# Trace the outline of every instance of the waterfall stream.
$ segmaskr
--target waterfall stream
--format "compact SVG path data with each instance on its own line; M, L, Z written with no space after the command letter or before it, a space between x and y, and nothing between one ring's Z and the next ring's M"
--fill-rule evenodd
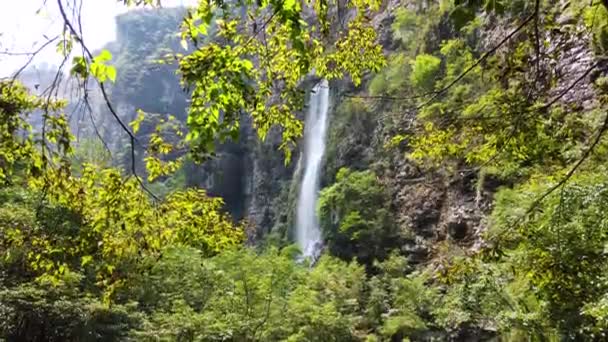
M310 257L315 259L318 255L322 241L318 218L316 212L316 207L318 198L320 174L325 147L326 132L328 123L327 119L329 103L329 88L327 80L323 80L313 88L309 103L309 108L305 124L304 143L304 172L298 197L296 219L296 239L304 257Z

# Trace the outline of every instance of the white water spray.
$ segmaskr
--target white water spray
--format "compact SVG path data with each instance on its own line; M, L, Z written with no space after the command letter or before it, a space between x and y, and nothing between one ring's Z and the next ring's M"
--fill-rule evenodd
M327 118L329 103L329 88L327 80L323 80L314 87L310 98L309 109L306 119L306 129L304 135L305 142L304 151L304 172L298 198L296 220L296 239L304 257L311 257L315 259L320 251L321 235L316 209L318 197L321 165L325 149L325 143L327 127Z

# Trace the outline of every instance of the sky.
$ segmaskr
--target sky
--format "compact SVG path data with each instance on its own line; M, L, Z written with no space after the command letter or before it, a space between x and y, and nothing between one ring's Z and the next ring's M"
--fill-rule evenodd
M61 33L63 23L55 0L0 0L0 78L11 76L13 72L26 63L30 56L25 55L11 56L2 53L7 51L20 53L34 51L41 47L47 40ZM117 0L83 0L82 15L83 35L86 43L91 50L98 49L108 42L115 39L115 29L114 16L130 10ZM35 57L33 64L39 65L46 62L51 65L58 65L62 59L55 49L56 44L51 44ZM193 5L197 0L162 0L162 6L167 7L186 5ZM62 0L64 4L73 3L73 0Z

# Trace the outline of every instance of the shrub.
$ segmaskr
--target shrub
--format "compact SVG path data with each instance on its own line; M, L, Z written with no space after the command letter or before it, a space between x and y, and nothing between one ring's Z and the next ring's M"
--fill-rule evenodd
M437 57L426 54L417 55L415 60L411 62L412 68L412 72L410 76L410 81L413 87L414 87L421 91L427 92L433 89L439 70L440 72L441 60Z
M321 191L318 207L320 222L323 233L330 250L333 254L347 260L356 257L361 262L369 265L376 259L384 259L388 252L397 244L395 224L388 208L388 202L384 187L380 183L374 173L370 171L353 171L343 168L338 171L336 178L336 183Z

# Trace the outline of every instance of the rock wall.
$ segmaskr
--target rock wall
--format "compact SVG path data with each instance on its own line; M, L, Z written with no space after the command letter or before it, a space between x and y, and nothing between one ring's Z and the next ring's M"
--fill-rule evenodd
M491 209L493 193L503 184L490 177L482 177L474 170L448 171L442 168L424 169L407 158L408 144L402 144L396 149L384 148L398 127L400 132L414 125L417 113L406 107L392 106L387 101L375 101L365 110L355 107L345 109L340 105L351 95L364 95L371 77L366 77L363 86L356 89L347 81L332 81L332 106L325 167L321 186L332 185L338 168L347 167L356 170L373 169L390 193L391 207L403 238L402 252L408 255L412 262L422 262L431 258L442 241L450 241L467 249L475 248L483 242L479 236L484 230L484 219ZM212 195L222 196L226 201L226 207L236 219L244 218L250 223L252 243L273 234L284 240L289 240L294 220L295 203L299 184L298 169L299 151L294 151L292 160L286 166L283 154L277 149L282 139L279 130L273 130L264 142L260 142L248 116L243 115L240 141L219 146L217 158L201 166L189 165L187 171L187 185L207 188ZM136 77L127 72L124 80L118 79L115 95L122 108L141 108L159 113L171 113L183 118L186 107L186 94L179 88L177 75L147 67L144 73ZM565 28L552 31L546 53L558 46L565 52L553 59L557 63L543 66L543 72L564 75L550 91L557 95L564 91L584 73L595 61L584 32L567 27L570 19L564 15L556 19ZM158 28L153 15L126 14L119 18L118 41L108 46L114 49L116 59L129 65L129 61L121 57L121 51L142 51L148 55L159 49L158 42L168 45L176 43L161 37L146 37L144 28L148 24L162 32L174 30L179 12L169 12L163 22L168 30ZM380 42L388 54L398 46L391 29L396 9L404 6L413 10L425 8L430 1L385 0L381 12L372 19L378 29ZM479 51L486 51L509 32L501 23L488 20L479 30ZM588 82L598 75L592 74L576 86L561 101L586 108L594 107L592 90ZM454 34L446 25L440 25L428 38L428 45L432 47ZM144 87L129 87L132 82L152 84L158 89L148 90ZM150 92L163 101L160 105L148 103ZM311 79L304 82L302 87L308 89L315 82ZM142 45L133 44L133 40L138 40Z
M175 32L179 29L185 8L167 8L130 11L116 18L117 40L105 46L113 55L113 61L118 71L118 77L114 86L110 88L112 101L125 123L135 119L137 108L150 113L149 118L159 118L171 114L185 123L189 94L181 88L175 65L160 65L153 62L168 52L182 50ZM240 136L238 140L216 146L216 157L202 164L187 162L184 168L184 186L205 188L211 196L222 197L226 203L225 208L236 220L247 219L253 228L252 239L259 239L267 233L274 224L277 211L273 203L280 194L283 182L291 178L296 162L285 165L284 156L278 149L281 137L279 130L273 130L264 142L260 142L248 115L242 115ZM95 119L105 138L115 150L115 158L130 169L130 155L124 148L129 145L126 137L113 119L102 101L98 99L96 111L100 113ZM145 142L147 136L154 131L155 123L147 120L138 133L140 140ZM144 174L145 170L142 161L138 160L137 165L138 173ZM138 147L138 156L144 154Z
M466 250L476 250L483 243L482 234L485 229L485 219L492 208L493 195L500 186L509 186L492 177L481 175L474 169L465 169L458 171L449 171L443 168L421 169L419 165L407 158L408 148L407 143L402 143L397 150L389 151L382 146L391 139L395 124L407 132L407 127L412 127L416 119L416 112L404 107L395 113L395 107L381 101L373 103L371 110L373 119L362 122L360 117L349 118L346 123L337 116L345 113L334 113L330 132L340 125L350 128L340 130L341 139L337 139L327 148L334 153L326 165L324 182L329 184L338 168L344 166L356 169L372 168L389 190L396 221L405 239L401 249L413 263L425 262L434 256L442 241L450 241ZM595 61L587 33L582 28L562 26L565 28L554 30L547 39L551 44L542 51L548 54L558 47L563 52L551 59L557 62L540 66L546 80L555 73L559 76L556 85L543 84L551 95L559 96L581 77ZM381 42L388 54L397 46L392 37L391 26L394 19L394 10L403 5L415 10L419 6L425 7L425 3L403 0L386 0L383 5L383 11L374 18ZM570 105L571 110L594 108L594 93L590 83L598 74L591 73L570 90L559 102ZM495 20L486 20L484 25L478 30L480 54L488 50L510 32L511 28ZM455 33L440 24L437 30L428 38L430 46L435 46ZM338 97L344 99L346 95L367 95L365 91L357 92L345 85L338 84ZM567 25L572 19L564 12L555 19L561 25ZM399 119L392 122L386 116Z

